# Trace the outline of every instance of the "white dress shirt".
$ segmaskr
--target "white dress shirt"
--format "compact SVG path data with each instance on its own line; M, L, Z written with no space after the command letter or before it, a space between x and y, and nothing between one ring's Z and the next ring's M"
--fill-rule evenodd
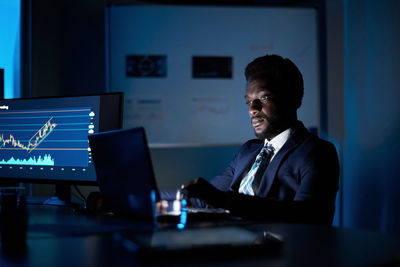
M272 160L278 152L283 146L289 138L292 132L292 130L293 129L289 128L287 129L276 136L269 141L266 139L265 138L264 145L268 144L272 146L274 148L274 152L272 158L271 156L270 163Z

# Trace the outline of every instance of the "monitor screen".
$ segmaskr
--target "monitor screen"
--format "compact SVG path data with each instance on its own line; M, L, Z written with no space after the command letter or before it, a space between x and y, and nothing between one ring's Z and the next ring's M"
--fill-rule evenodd
M91 152L88 141L88 135L99 132L122 128L122 113L123 93L118 93L94 95L59 97L15 99L0 100L0 180L7 181L50 183L64 183L96 185L96 176L91 156Z

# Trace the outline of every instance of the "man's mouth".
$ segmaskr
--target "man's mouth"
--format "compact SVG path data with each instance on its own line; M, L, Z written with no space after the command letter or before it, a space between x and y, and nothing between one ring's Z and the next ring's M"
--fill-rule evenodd
M261 117L253 117L251 121L252 121L252 124L254 128L258 128L259 127L265 122L265 118Z

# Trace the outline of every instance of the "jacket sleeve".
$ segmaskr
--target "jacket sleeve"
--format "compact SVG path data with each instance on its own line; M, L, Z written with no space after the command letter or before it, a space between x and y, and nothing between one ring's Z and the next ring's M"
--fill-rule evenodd
M252 144L253 140L249 140L244 144L241 147L239 151L226 169L219 175L215 176L210 182L213 186L222 191L227 192L231 187L234 179L237 175L241 175L240 174L236 172L240 163L244 164L241 161L243 157L244 151L247 151L249 146Z
M210 182L210 184L214 186L216 188L221 191L226 192L228 191L232 182L235 172L235 166L237 159L238 156L236 155L227 168L219 175L213 178ZM205 208L209 207L205 202L200 199L196 198L190 198L190 200L189 200L193 207Z
M252 142L251 140L244 143L228 166L222 173L216 176L210 180L211 185L212 185L219 190L224 192L228 192L230 190L233 180L235 176L238 164L240 161L243 151L247 150L248 145ZM192 203L193 207L203 207L201 208L208 207L208 206L205 202L199 199L191 198L190 201Z

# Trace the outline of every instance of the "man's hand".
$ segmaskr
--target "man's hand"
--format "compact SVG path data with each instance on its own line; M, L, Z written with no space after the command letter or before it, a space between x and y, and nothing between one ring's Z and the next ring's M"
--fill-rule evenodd
M212 207L217 208L225 208L224 206L226 195L226 193L216 188L203 178L198 178L183 185L182 185L181 189L181 193L188 198L198 198L202 200Z

